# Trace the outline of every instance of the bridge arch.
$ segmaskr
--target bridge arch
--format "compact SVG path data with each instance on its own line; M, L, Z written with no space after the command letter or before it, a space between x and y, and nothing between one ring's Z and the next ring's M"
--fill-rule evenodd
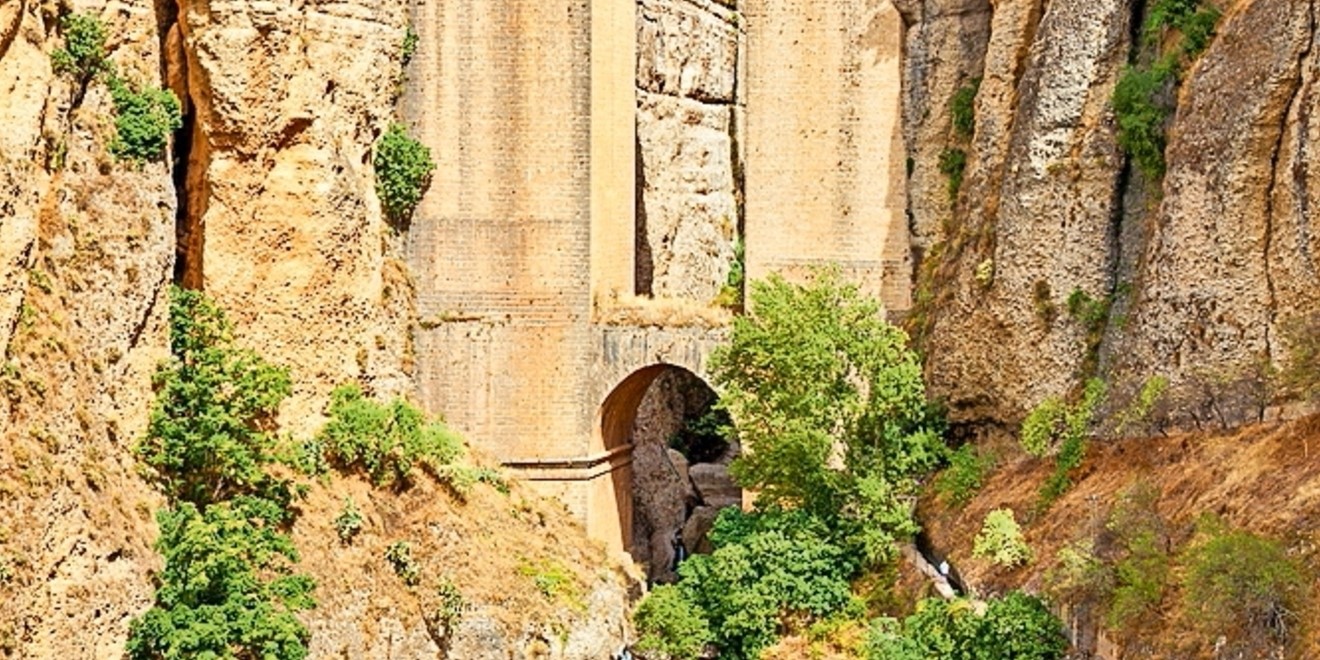
M709 431L710 424L722 414L712 409L719 396L703 376L686 367L660 361L636 369L616 382L597 410L595 430L599 450L611 457L612 469L608 479L601 480L599 497L594 498L593 517L598 517L596 536L617 539L617 545L646 567L650 580L671 581L675 552L693 552L704 546L705 533L719 508L741 504L742 493L728 476L727 465L738 452L737 443L727 443Z

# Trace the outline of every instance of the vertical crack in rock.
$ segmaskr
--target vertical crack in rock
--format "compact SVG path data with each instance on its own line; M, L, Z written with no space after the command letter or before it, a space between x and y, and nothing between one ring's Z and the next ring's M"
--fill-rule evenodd
M1278 128L1278 134L1270 154L1270 179L1266 188L1265 211L1264 215L1263 268L1266 284L1268 321L1265 325L1264 334L1266 357L1275 356L1274 332L1277 322L1278 309L1272 257L1274 244L1275 216L1275 201L1280 181L1281 156L1292 118L1303 112L1298 105L1299 99L1304 99L1304 70L1313 45L1316 31L1315 7L1313 2L1308 6L1307 19L1309 37L1297 56L1296 78L1290 82L1292 91L1282 113ZM1304 168L1303 153L1299 152L1293 156L1295 163ZM1304 140L1305 125L1301 124L1298 129L1299 141ZM1305 204L1304 194L1301 203Z

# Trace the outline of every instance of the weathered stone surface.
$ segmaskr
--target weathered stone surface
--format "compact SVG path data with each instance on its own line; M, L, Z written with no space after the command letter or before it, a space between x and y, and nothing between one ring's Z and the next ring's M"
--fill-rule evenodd
M1259 418L1264 404L1262 365L1282 362L1287 351L1284 324L1320 309L1320 282L1314 257L1317 245L1309 219L1320 188L1310 144L1317 135L1315 79L1320 72L1315 2L1255 0L1224 16L1217 37L1189 73L1170 132L1163 199L1137 275L1135 300L1125 328L1111 349L1121 373L1134 380L1160 373L1170 378L1181 422L1232 424Z
M989 156L971 158L974 195L966 198L933 275L943 293L932 303L933 324L926 348L929 386L936 396L947 399L956 420L1017 420L1046 396L1064 394L1077 383L1088 356L1088 328L1067 313L1067 300L1075 291L1102 301L1113 292L1117 248L1114 232L1122 158L1117 146L1109 97L1127 58L1131 9L1129 0L1049 5L1034 28L1028 27L1035 8L1005 3L996 8L995 28L1008 30L1009 40L991 39L992 57L1011 57L1022 49L1019 38L1032 39L1021 77L1010 94L1006 87L1013 75L998 65L987 96L978 102L978 132L983 121L991 127L975 141ZM998 152L1006 147L1007 165L997 172Z
M4 354L0 391L0 560L9 574L0 586L0 639L5 653L24 658L120 658L129 620L151 605L153 592L149 572L160 564L149 546L155 532L150 513L158 500L141 480L127 448L144 432L152 399L151 375L168 350L165 335L166 294L173 261L175 194L168 165L154 162L139 167L114 160L107 149L114 135L112 99L102 80L82 85L51 70L50 52L63 44L56 28L56 6L33 2L6 2L0 9L0 263L0 350ZM108 55L121 75L135 84L159 86L159 50L152 2L129 0L109 9L104 2L79 2L79 9L102 19L111 38Z
M196 114L188 176L189 199L184 270L186 281L205 290L233 314L241 340L292 371L294 394L283 410L286 426L293 432L312 432L330 389L346 380L363 380L371 389L388 394L412 389L407 377L411 286L398 261L375 191L371 149L393 118L393 102L405 22L405 4L400 0L358 0L336 4L222 2L184 3L180 16L188 67L188 95Z
M657 297L687 298L705 303L716 297L724 284L733 260L738 218L731 137L733 108L727 105L709 104L689 99L639 92L638 129L641 179L638 225L639 271L649 273L650 292Z
M726 281L734 256L734 244L740 223L738 201L741 191L736 140L739 103L736 82L741 36L735 11L707 1L677 0L639 0L637 16L638 34L637 78L638 96L637 135L639 160L636 283L637 292L658 297L687 299L706 304L717 296Z
M694 509L685 523L682 532L683 545L691 554L707 554L713 551L707 536L713 524L721 509L713 506L701 506Z
M704 505L720 508L741 504L742 492L729 474L727 466L713 463L704 463L691 466L690 471L691 479Z
M956 142L949 107L950 101L959 88L984 75L988 81L992 80L991 68L1003 62L995 51L987 52L987 44L992 38L992 9L990 0L897 0L893 3L901 13L906 24L903 67L903 135L908 164L907 183L912 247L921 254L945 238L945 229L953 219L953 201L947 193L947 178L939 171L940 154ZM993 16L1007 15L1015 5L1024 4L1015 0L1002 0L994 9ZM1005 108L1010 114L1013 108L1012 99L1006 99ZM1023 50L1030 44L1029 38L1016 46Z

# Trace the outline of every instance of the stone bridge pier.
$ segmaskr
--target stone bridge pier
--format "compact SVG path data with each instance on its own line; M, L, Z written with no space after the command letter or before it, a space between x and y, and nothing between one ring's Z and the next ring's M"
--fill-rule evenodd
M777 271L793 277L812 264L837 263L896 312L907 309L910 280L900 126L899 16L886 0L419 0L411 5L420 44L408 72L403 114L414 133L430 148L438 167L406 235L409 267L417 279L416 380L419 400L520 477L562 498L593 535L618 549L627 547L631 513L630 435L638 401L665 368L681 368L705 379L707 358L726 330L703 323L645 312L651 297L709 312L741 242L747 271L755 278Z

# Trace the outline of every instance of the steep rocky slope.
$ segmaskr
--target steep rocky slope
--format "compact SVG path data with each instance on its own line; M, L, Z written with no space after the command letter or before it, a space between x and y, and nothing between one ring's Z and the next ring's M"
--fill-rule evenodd
M291 370L296 393L281 412L281 431L302 438L319 426L328 391L343 381L360 381L380 397L409 390L411 284L395 254L400 230L385 222L375 190L372 145L390 122L401 73L407 9L402 1L348 3L122 2L42 3L25 0L0 6L0 260L0 388L0 599L0 657L121 658L130 620L151 607L160 560L152 548L160 499L141 479L131 449L143 433L153 400L152 373L169 352L164 319L172 280L204 289L231 312L241 342ZM625 617L635 581L562 510L515 489L510 497L483 486L465 502L427 480L405 492L374 491L357 480L336 478L314 485L294 531L307 570L319 581L319 608L306 613L314 657L432 658L445 647L451 656L599 658L621 645L629 634ZM94 15L106 26L108 56L118 74L138 85L169 87L183 100L184 126L161 161L134 165L110 154L115 112L104 76L82 84L52 70L51 52L64 45L59 19L74 10ZM398 539L410 541L426 583L408 588L389 570L384 548ZM436 580L458 584L464 615L452 630L436 624ZM351 494L365 517L364 532L353 545L341 544L331 523Z
M1104 375L1119 391L1130 392L1152 375L1170 378L1176 425L1214 422L1236 423L1261 418L1269 401L1261 374L1288 361L1287 325L1320 309L1309 209L1317 188L1308 153L1316 71L1316 6L1311 2L1248 0L1221 3L1217 34L1189 66L1174 93L1164 178L1153 181L1130 164L1118 146L1113 91L1127 63L1143 56L1138 45L1145 4L1123 0L1077 3L1003 2L901 2L908 28L906 133L913 164L910 186L913 230L924 258L912 324L925 343L931 388L949 401L956 421L1012 426L1046 396L1067 394L1089 375ZM952 126L950 101L958 89L979 77L973 135L961 136ZM949 207L948 177L940 175L940 156L953 149L967 154L962 186Z

